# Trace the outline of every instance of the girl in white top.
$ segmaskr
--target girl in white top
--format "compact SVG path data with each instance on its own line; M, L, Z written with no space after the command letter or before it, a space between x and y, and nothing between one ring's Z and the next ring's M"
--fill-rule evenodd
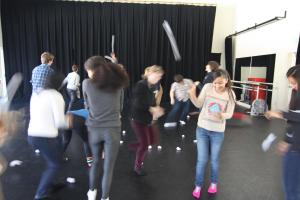
M71 121L71 117L64 114L64 110L65 104L62 95L57 90L60 86L63 79L63 75L55 74L51 74L46 81L45 88L40 91L40 93L33 93L30 102L30 119L28 131L28 140L34 149L39 149L42 156L46 162L46 168L43 173L37 190L34 199L36 200L49 199L51 187L55 186L53 183L55 177L60 168L62 155L62 143L58 135L58 129L70 127Z

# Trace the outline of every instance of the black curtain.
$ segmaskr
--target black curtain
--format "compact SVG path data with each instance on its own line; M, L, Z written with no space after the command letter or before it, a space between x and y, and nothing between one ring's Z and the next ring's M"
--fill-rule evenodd
M169 5L147 4L76 2L52 1L29 1L3 0L1 11L6 78L8 79L16 72L23 72L25 80L17 97L29 99L31 92L30 82L32 69L40 63L40 54L45 51L51 51L55 56L54 67L65 74L71 71L71 65L75 63L80 64L80 75L83 79L86 75L83 68L84 60L93 55L108 55L111 51L111 37L115 34L115 52L120 62L126 67L131 79L131 86L139 80L146 66L157 64L164 67L166 74L162 80L162 84L165 90L164 95L168 95L169 86L173 81L173 74L180 73L195 80L200 80L205 76L204 67L208 60L211 50L215 13L215 7L208 6ZM163 20L168 20L176 38L182 58L180 62L175 61L168 38L162 27Z
M296 59L296 65L299 64L300 64L300 37L299 35L299 40L298 45Z
M215 61L219 63L220 65L221 61L221 53L211 53L209 56L209 61Z
M233 57L232 52L232 37L226 37L225 40L225 61L226 69L230 75L232 79L233 75L233 65L232 61Z
M240 81L241 79L241 66L246 67L251 65L253 67L267 67L266 82L271 83L273 83L276 54L269 54L267 55L253 56L251 62L251 57L247 57L239 58L236 59L235 74L234 80ZM270 109L271 107L271 102L272 94L273 93L269 92L267 94L267 103L269 107ZM240 98L241 90L237 89L235 91L237 97Z

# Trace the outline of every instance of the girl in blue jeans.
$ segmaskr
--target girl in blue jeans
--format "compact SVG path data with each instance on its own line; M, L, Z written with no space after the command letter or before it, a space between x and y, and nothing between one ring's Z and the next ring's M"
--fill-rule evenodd
M65 115L64 111L65 105L62 95L57 91L63 81L63 77L61 74L53 73L46 78L45 87L38 92L34 92L31 97L30 104L30 120L28 130L28 142L32 145L34 149L39 149L42 156L46 162L46 167L43 172L35 195L34 200L42 200L51 199L52 194L55 189L60 187L59 184L55 184L55 180L61 166L62 156L63 153L62 148L62 143L59 134L59 129L66 129L71 127L72 123L72 115Z
M287 78L292 89L292 93L289 107L289 111L285 112L269 111L264 114L268 119L273 118L286 119L288 125L285 137L278 145L278 149L279 153L283 155L283 172L282 170L284 192L286 200L300 200L300 122L300 95L299 91L300 77L300 65L296 65L288 70L286 74Z
M226 120L232 117L235 105L235 97L234 93L231 89L231 83L229 75L227 71L218 68L213 74L213 82L205 85L197 98L196 95L196 86L193 86L189 91L190 99L197 108L202 108L200 115L199 115L196 132L197 146L197 159L195 183L195 187L192 194L195 198L200 198L201 190L204 180L204 174L207 161L210 159L211 167L211 174L210 181L211 181L208 192L213 194L217 192L217 191L219 160L219 154L224 139L224 135Z

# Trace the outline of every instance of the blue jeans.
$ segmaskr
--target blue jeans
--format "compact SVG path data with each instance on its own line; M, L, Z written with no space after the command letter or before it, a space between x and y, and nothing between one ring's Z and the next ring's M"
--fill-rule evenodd
M300 200L300 152L294 151L288 151L283 158L283 183L285 196L285 200Z
M188 113L190 109L190 100L187 100L186 102L175 100L175 102L173 106L171 111L169 113L167 117L166 122L177 122L178 120L178 115L180 121L186 121L186 118Z
M45 160L46 162L46 169L44 170L40 180L40 182L35 195L35 198L40 198L44 197L48 195L48 191L51 187L57 174L58 173L61 166L63 148L62 147L62 143L59 137L53 138L36 137L28 136L28 142L32 145L34 149L39 149L42 156Z
M77 97L76 90L67 89L68 97L69 95L69 100L68 111L71 111L74 103L76 101Z
M197 161L196 170L195 185L198 186L202 186L204 181L204 175L206 164L209 158L209 153L210 151L211 173L211 183L218 183L218 177L219 159L219 155L220 151L224 138L224 132L216 132L207 130L203 128L197 127L196 131L197 147ZM209 152L209 148L210 146L210 150Z

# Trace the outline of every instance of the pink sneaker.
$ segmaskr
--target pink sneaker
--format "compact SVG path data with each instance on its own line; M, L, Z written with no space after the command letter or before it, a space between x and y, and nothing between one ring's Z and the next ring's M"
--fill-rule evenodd
M199 199L201 194L201 187L197 186L196 186L192 193L192 196L195 198Z
M208 193L213 194L217 193L217 184L211 183L208 189Z

